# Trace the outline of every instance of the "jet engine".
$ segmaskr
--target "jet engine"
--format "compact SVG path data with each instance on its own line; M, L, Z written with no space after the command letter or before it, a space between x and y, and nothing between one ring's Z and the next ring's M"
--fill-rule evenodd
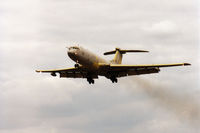
M55 72L53 72L52 71L51 76L55 76L53 77L57 76Z

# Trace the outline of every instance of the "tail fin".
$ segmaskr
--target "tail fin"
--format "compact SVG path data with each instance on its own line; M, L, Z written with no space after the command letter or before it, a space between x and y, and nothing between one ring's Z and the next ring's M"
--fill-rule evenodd
M116 64L121 64L123 55L124 54L128 52L148 52L150 51L140 50L122 50L119 48L117 48L113 51L105 52L104 55L105 55L115 54L115 56L113 60L110 62Z

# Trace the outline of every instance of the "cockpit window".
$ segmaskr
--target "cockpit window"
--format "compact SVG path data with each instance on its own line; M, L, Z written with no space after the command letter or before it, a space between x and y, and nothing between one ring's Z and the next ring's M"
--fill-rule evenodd
M73 49L80 49L77 47L73 47Z
M74 46L72 47L68 48L70 49L75 49L79 50L79 47Z

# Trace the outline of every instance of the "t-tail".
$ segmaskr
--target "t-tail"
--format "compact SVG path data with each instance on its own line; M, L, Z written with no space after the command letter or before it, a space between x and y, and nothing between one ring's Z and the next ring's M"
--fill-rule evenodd
M148 52L150 51L140 50L122 50L119 48L117 48L113 51L105 52L104 55L116 54L115 55L113 60L111 60L111 63L116 64L121 64L122 62L123 54L126 54L128 52Z

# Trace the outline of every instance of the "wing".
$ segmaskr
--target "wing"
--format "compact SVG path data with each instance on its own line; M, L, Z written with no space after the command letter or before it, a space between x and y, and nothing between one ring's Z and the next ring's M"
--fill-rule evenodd
M36 70L36 72L49 73L51 73L52 76L56 76L56 73L59 73L60 74L60 78L87 78L88 74L88 70L84 68L80 67L78 68L69 68L63 69L47 70ZM96 74L94 74L89 76L92 76L92 78L98 78L98 75Z
M179 66L183 66L192 65L188 63L177 63L175 64L159 64L145 65L125 65L111 64L110 67L115 69L119 68L120 69L135 68L137 69L138 68L152 68L159 67L157 68L164 67L168 67Z
M104 72L104 74L106 77L110 77L110 74L116 76L116 77L120 77L134 75L149 74L153 73L157 73L161 70L158 68L162 67L166 67L183 66L191 65L188 63L177 63L175 64L161 64L145 65L126 65L114 64L106 65L102 66L102 70L105 71L107 70L108 75L107 76Z
M55 73L58 72L71 71L73 71L77 69L75 68L67 68L65 69L59 69L45 70L36 70L36 72L48 73L55 72Z

